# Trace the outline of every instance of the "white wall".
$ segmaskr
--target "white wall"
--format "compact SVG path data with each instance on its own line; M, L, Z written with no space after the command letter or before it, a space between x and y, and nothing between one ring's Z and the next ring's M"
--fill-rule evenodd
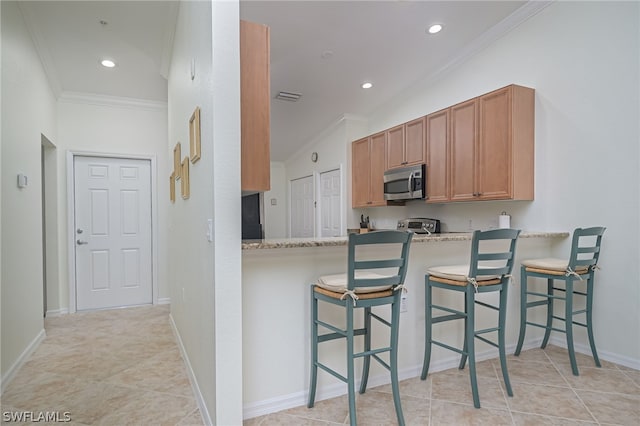
M67 223L68 213L67 200L67 151L124 155L134 155L155 156L157 169L151 173L156 173L158 205L157 217L158 229L158 298L169 298L167 278L167 212L169 201L167 182L172 164L172 158L167 150L167 104L93 96L68 96L63 95L58 102L57 184L58 215L58 230L59 286L57 290L51 289L50 295L58 295L57 299L51 296L48 301L48 310L66 312L69 307L68 234Z
M188 155L188 120L197 105L201 110L201 159L190 166L191 194L188 200L182 200L178 187L175 205L169 206L169 284L172 303L171 314L201 394L205 419L215 424L240 424L242 420L242 392L241 333L242 317L240 251L241 222L239 92L239 20L238 1L228 2L181 2L175 35L169 78L169 140L165 149L171 153L177 141L182 142L182 156ZM213 242L208 242L206 235L208 218L213 221ZM191 62L195 60L195 77L191 80Z
M270 166L271 186L271 190L265 192L263 197L264 209L264 221L263 226L265 238L283 238L287 236L287 203L288 197L287 192L288 184L286 178L286 171L284 163L280 162L271 162ZM272 199L276 201L276 205L271 204Z
M289 185L290 181L299 178L336 169L342 167L344 172L342 187L342 192L345 206L351 206L351 177L350 173L351 153L351 141L366 135L366 120L360 117L347 114L343 116L310 142L285 161L286 174L285 189L287 196L287 207L286 214L287 234L290 220ZM350 208L348 212L343 212L343 222L348 225L352 222ZM315 163L311 161L311 155L314 151L318 153L318 161ZM348 226L344 226L344 235Z
M2 277L1 300L1 370L3 386L16 364L43 331L43 296L41 178L41 134L55 142L57 136L55 100L43 69L16 3L2 1L1 6L2 120L2 192L1 209L2 213L1 270ZM16 177L19 172L28 176L28 186L22 190L17 188Z
M639 128L639 6L637 2L621 3L599 2L556 2L456 69L448 70L440 80L420 82L377 111L369 120L371 133L512 83L528 86L536 89L536 189L534 202L504 202L470 203L429 206L412 203L403 212L408 216L432 216L442 218L450 230L466 230L470 219L474 220L474 227L496 226L498 214L504 209L512 214L512 225L529 230L572 230L577 227L601 225L607 227L597 281L594 313L596 342L599 349L640 361L640 289L636 279L630 279L628 265L636 265L639 257L638 237L639 231ZM373 216L385 219L387 209L370 209ZM556 255L569 256L566 243ZM606 31L594 31L604 22L608 23ZM579 332L577 339L584 344L586 337Z

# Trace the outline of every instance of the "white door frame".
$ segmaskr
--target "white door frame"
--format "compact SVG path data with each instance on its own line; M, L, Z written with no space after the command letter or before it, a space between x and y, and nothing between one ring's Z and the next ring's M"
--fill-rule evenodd
M152 304L158 304L158 255L157 240L158 242L157 209L158 204L157 197L157 179L156 156L125 154L105 153L69 150L67 153L67 237L68 259L69 307L69 312L74 314L77 310L76 294L75 241L75 235L74 231L75 223L75 202L74 179L74 160L76 156L81 157L97 157L123 159L146 160L150 161L151 173L151 233L152 289Z

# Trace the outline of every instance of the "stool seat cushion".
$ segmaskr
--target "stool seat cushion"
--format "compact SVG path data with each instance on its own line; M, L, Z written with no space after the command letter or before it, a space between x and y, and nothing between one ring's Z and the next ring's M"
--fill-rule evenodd
M449 280L462 282L466 283L468 281L469 265L453 265L449 266L438 266L429 268L427 272L432 276ZM479 285L482 281L494 280L501 277L497 275L482 275L481 279L477 280ZM484 268L479 267L480 270Z
M550 271L563 272L567 271L568 264L568 260L564 259L552 258L542 258L540 259L536 259L524 260L521 262L523 266L527 267L527 269L531 268L535 269L539 271ZM577 268L576 272L580 274L588 272L588 267L582 266Z
M342 293L348 290L348 280L346 272L340 274L336 274L321 276L316 283L317 286L333 292ZM356 293L370 293L382 291L390 289L392 285L381 285L383 286L360 287L356 287L354 291ZM386 278L387 276L367 271L355 271L355 279L373 279Z

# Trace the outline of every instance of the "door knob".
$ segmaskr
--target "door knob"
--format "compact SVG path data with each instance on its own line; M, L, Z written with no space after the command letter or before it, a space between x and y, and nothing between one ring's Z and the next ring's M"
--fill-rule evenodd
M79 228L78 228L76 232L78 233L76 234L81 234L83 233L83 229Z
M84 245L89 243L87 241L83 241L79 239L76 241L78 245Z

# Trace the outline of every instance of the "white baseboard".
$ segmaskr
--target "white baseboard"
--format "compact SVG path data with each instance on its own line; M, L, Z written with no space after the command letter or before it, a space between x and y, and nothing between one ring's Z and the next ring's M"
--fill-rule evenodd
M162 305L169 304L171 303L171 299L167 297L168 298L158 298L157 303L158 305Z
M606 351L601 351L597 346L597 341L596 343L596 347L599 359L611 362L634 369L640 370L640 360L632 358ZM552 335L549 340L551 344L567 349L566 340L563 335L557 336ZM590 346L584 344L574 343L574 348L576 352L591 356L592 356Z
M300 406L307 404L308 390L302 391L244 405L243 410L243 416L244 420ZM347 391L344 383L336 383L316 389L316 401L319 401L345 395ZM459 367L460 355L451 355L450 357L430 363L429 373L433 373ZM417 377L421 374L422 368L422 364L402 369L398 371L399 380L404 380ZM368 388L372 388L378 386L390 383L390 378L387 372L379 375L370 377L368 383ZM498 350L493 348L486 351L476 353L476 361L482 361L498 357ZM542 339L538 339L524 342L523 349L528 349L540 346ZM506 354L511 354L515 351L516 344L506 346ZM356 389L359 385L359 379L356 383Z
M179 332L176 326L171 313L169 316L171 327L178 343L178 346L185 364L185 366L190 383L199 409L205 425L211 425L213 424L197 382L197 381L184 346Z
M0 393L4 392L10 381L14 378L16 374L22 366L45 338L46 334L43 328L38 334L26 348L14 363L0 379Z
M52 317L56 317L64 315L69 314L69 310L66 308L62 308L58 309L52 310L47 310L46 313L46 317L50 318Z

